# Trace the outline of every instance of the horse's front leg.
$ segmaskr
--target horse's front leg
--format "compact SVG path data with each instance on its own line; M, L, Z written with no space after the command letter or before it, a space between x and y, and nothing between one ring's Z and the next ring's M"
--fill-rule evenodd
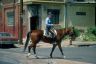
M58 47L63 57L64 58L65 58L61 45L62 44L58 44Z
M58 44L53 44L52 50L50 54L51 59L52 57L53 52L57 45Z

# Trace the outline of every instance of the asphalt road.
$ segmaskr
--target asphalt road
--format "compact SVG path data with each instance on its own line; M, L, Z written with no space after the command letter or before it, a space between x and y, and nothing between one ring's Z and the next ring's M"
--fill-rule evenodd
M85 62L93 64L96 64L96 46L92 46L90 47L63 47L63 50L66 57L65 60L70 60L74 61ZM23 51L23 48L3 48L5 49L0 48L0 64L24 64L28 64L26 63L25 62L26 61L28 60L24 59L26 56L27 50L25 53L21 51ZM37 54L40 59L49 59L50 51L51 53L51 48L37 48ZM58 48L56 48L53 54L53 58L56 59L63 59L63 58ZM45 61L44 61L37 59L38 61L38 63L36 64L40 63L39 64L41 63L40 62L43 62L40 64L43 64ZM35 63L36 59L34 57L33 59L31 58L30 60L34 60ZM24 63L22 63L23 61L24 61Z

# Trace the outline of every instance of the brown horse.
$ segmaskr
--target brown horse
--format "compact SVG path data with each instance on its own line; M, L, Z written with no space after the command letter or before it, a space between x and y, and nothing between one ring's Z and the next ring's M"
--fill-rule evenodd
M27 34L27 37L25 45L24 50L25 51L28 45L29 39L31 38L32 43L30 46L29 44L28 51L30 54L30 50L33 46L33 51L36 56L36 45L37 45L39 41L44 41L42 42L49 43L56 42L56 44L53 44L52 50L50 54L51 59L52 58L52 54L54 50L56 47L57 45L58 47L59 48L62 55L64 56L64 54L62 50L61 43L62 39L67 35L71 36L72 38L71 34L73 34L73 29L71 28L66 28L62 29L58 29L56 30L57 34L54 38L47 37L43 35L44 31L42 30L33 30Z

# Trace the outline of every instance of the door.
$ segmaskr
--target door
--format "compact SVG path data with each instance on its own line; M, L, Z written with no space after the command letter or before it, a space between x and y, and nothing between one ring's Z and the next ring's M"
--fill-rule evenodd
M38 26L40 25L39 22L40 24L39 17L39 13L40 5L38 4L31 4L33 5L29 5L29 10L31 14L30 21L30 30L35 30L39 28Z

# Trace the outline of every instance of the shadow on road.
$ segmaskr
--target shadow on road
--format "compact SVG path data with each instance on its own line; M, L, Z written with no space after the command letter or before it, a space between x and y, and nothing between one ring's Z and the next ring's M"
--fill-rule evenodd
M17 48L17 47L13 45L15 44L0 44L0 48L3 49L13 48Z

